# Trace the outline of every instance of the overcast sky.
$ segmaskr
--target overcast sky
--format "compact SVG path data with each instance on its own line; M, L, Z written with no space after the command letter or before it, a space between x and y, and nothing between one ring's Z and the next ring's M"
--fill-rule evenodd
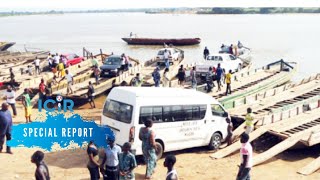
M83 9L81 10L90 9L108 9L131 8L150 8L173 7L274 7L278 6L283 7L320 7L320 0L0 0L0 11L23 10L32 10L36 11L51 10L70 10Z

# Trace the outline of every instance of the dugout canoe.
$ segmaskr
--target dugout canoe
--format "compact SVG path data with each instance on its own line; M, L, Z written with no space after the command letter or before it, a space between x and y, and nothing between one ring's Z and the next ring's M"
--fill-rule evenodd
M178 46L195 45L200 44L201 40L200 38L190 38L172 39L166 39L148 38L122 38L122 40L126 42L130 45L162 45L166 44L169 45Z
M0 51L5 51L17 43L13 42L0 42Z

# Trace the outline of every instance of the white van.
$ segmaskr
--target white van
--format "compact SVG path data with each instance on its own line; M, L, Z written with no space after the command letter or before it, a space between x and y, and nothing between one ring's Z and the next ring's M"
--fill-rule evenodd
M121 146L126 142L132 142L132 152L136 155L142 155L142 143L139 139L139 129L144 126L144 120L151 118L153 121L152 129L155 133L155 138L157 146L156 150L158 158L162 157L163 152L167 152L189 148L203 146L207 146L211 149L217 149L220 145L227 135L227 124L226 120L228 114L220 103L210 96L199 91L176 88L133 87L132 87L117 87L112 89L105 103L102 115L102 125L107 125L112 129L116 136L116 143Z

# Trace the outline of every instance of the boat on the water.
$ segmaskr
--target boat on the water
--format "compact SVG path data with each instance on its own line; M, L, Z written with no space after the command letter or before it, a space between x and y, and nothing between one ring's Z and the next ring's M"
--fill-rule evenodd
M17 43L13 42L0 42L0 51L5 51Z
M126 42L130 45L162 45L166 44L171 45L178 46L195 45L200 44L201 40L200 38L190 38L172 39L166 39L148 38L122 38L122 40Z

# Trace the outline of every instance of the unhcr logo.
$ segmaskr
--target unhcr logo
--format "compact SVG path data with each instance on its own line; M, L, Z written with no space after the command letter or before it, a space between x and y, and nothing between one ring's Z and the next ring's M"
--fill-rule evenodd
M47 100L43 102L42 101L40 98L38 101L38 108L39 112L41 112L43 107L44 109L48 112L52 112L56 110L58 110L58 112L61 112L62 108L64 112L67 112L69 110L71 112L73 112L74 103L73 101L69 99L65 99L60 95L59 94L56 98L56 100L50 99ZM57 108L55 108L55 106L57 103ZM47 106L51 104L51 106L49 107ZM53 108L49 108L52 106L53 106ZM43 106L42 105L43 103Z

